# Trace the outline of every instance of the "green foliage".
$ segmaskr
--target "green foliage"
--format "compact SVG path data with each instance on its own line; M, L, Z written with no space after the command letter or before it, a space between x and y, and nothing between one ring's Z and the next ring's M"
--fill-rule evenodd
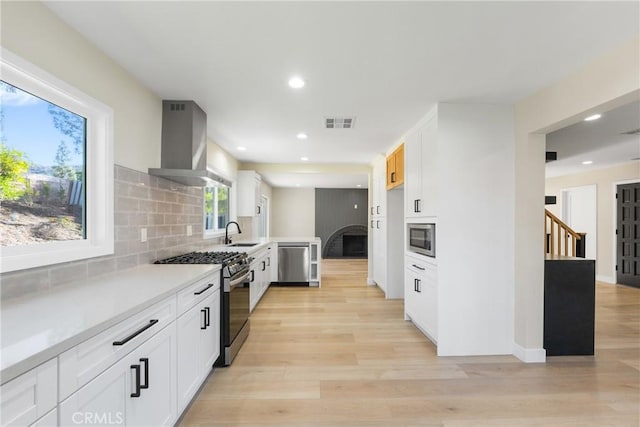
M15 200L19 198L25 193L27 186L27 181L25 176L29 165L27 160L23 152L8 147L4 144L0 142L0 200Z
M69 180L76 180L77 176L76 172L74 167L68 165L67 162L71 160L71 155L64 141L61 141L56 152L55 161L56 165L53 168L53 175L56 177Z
M213 189L209 188L207 188L205 192L205 213L208 214L212 214L213 212Z
M70 112L52 104L49 104L48 111L52 118L55 126L62 134L71 138L74 143L76 153L80 154L84 148L85 136L85 125L86 119L76 114Z

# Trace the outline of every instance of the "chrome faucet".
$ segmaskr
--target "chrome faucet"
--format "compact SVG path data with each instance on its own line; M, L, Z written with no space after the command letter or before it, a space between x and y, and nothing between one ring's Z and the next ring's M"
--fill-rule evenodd
M231 221L227 223L225 227L225 236L224 243L225 245L228 244L232 243L232 241L228 236L228 228L230 224L235 224L238 230L238 233L241 234L242 232L238 223L234 221Z

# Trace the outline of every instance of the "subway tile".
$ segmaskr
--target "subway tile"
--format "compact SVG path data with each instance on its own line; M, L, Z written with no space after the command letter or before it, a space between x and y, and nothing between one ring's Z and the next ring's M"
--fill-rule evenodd
M165 199L165 192L166 191L155 188L151 188L149 189L150 195L150 199L157 201L164 201Z
M156 231L155 237L163 237L170 236L171 234L171 226L169 225L161 225L155 227Z
M115 199L115 211L120 212L134 212L139 211L139 201L136 199L125 197L117 196Z
M144 226L148 224L148 216L146 213L142 212L139 212L135 213L130 213L128 217L128 221L130 226Z
M117 226L125 226L129 225L129 213L115 212L114 215L114 225Z
M114 272L116 269L116 257L108 257L104 259L94 260L88 262L88 277L90 278Z
M139 211L143 213L154 212L158 211L157 210L157 202L156 202L152 200L139 200Z
M165 237L154 237L156 238L149 239L148 242L148 246L149 250L155 250L164 249L166 248L165 243Z
M116 234L116 241L127 241L134 240L138 239L139 235L139 228L141 227L135 226L120 226L115 228Z
M149 246L148 239L146 242L134 241L130 241L129 244L128 252L129 254L145 252L149 250Z
M88 274L87 262L73 262L75 263L64 264L51 268L50 275L50 282L52 287L86 279Z
M157 260L156 255L156 251L146 251L148 252L139 253L138 256L138 265L146 264L150 264Z
M0 294L2 299L7 299L19 297L30 294L43 291L50 287L49 268L38 268L34 269L25 270L2 274L0 277Z
M173 191L165 191L164 200L167 202L173 203L177 203L178 201L179 195L177 192Z
M157 206L155 212L160 213L171 213L172 211L172 204L167 202L157 202L156 204Z
M117 172L117 178L121 181L125 181L129 183L136 183L141 182L141 173L132 169L120 166Z
M147 214L147 224L152 225L163 225L165 222L165 214L159 213L149 213L151 214Z
M171 213L178 214L182 214L184 211L186 206L189 206L187 205L176 204L178 203L174 204L172 204L171 209Z
M135 254L131 255L129 255L118 257L116 259L116 266L117 270L124 270L130 268L132 268L138 265L138 256Z
M150 198L149 193L150 195L149 188L142 183L137 183L139 184L131 185L129 187L129 191L128 193L129 197L140 199L148 199Z
M114 256L119 256L128 254L128 247L129 241L127 240L125 241L116 241L114 244Z

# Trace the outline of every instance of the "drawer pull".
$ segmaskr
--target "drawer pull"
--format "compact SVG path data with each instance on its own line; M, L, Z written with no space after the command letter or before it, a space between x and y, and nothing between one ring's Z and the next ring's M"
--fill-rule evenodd
M197 292L194 292L194 295L200 295L215 285L212 283L211 283L206 286L206 287L201 290Z
M137 336L157 323L158 323L158 319L151 319L148 324L139 329L127 337L122 340L118 341L114 341L113 344L115 346L120 346L125 344ZM134 397L138 397L136 396L131 396Z
M412 264L412 266L420 270L425 271L425 268L419 266L414 264Z
M140 389L148 389L149 387L149 359L147 358L141 358L139 359L142 365L143 362L144 364L144 375L145 381L143 385L141 381L140 382Z
M129 395L131 396L129 397L137 398L135 397L140 397L141 383L140 385L141 378L140 365L131 365L130 368L135 370L135 391Z
M206 327L210 326L210 307L205 307L206 312L205 313L205 325Z

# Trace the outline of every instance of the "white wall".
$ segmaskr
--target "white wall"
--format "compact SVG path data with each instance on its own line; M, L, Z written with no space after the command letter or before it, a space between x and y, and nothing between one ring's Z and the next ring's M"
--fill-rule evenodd
M272 226L271 235L274 237L315 237L315 190L312 188L272 188Z
M615 283L615 221L614 210L615 202L614 183L619 182L640 179L640 161L605 168L583 173L550 178L545 180L545 195L557 195L557 204L546 207L560 218L563 205L562 190L577 187L589 185L596 185L597 197L597 257L596 269L597 279L610 283ZM587 234L587 243L590 238Z
M514 107L501 105L470 105L438 103L438 208L437 250L438 272L438 355L512 354L513 344L513 239L514 171L513 167L514 149Z
M640 93L640 39L635 39L554 84L518 103L516 107L515 198L515 275L515 305L514 354L525 361L544 361L543 338L543 299L544 263L543 259L544 209L544 168L545 134L581 120L585 115L603 109L607 110L637 99Z

